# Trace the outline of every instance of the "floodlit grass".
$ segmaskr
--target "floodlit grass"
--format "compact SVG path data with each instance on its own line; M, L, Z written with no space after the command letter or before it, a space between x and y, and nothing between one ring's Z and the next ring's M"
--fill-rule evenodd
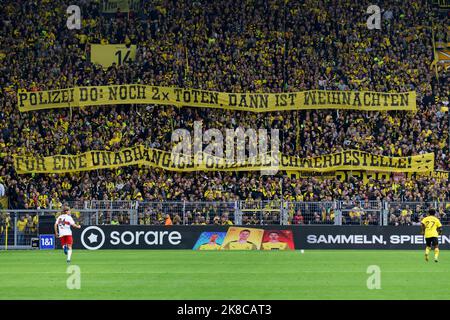
M81 269L81 289L68 289L66 283L69 276L63 252L59 251L0 251L0 299L212 299L428 299L450 299L450 258L445 251L441 251L441 262L424 262L423 251L334 250L294 251L287 252L275 251L203 252L184 250L102 250L98 251L74 250L72 263ZM368 290L367 279L372 275L367 273L369 265L378 265L381 270L381 289Z

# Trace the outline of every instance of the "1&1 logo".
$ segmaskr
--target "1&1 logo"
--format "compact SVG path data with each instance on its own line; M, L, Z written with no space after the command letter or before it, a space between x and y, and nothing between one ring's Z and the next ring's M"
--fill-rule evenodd
M91 226L85 229L84 229L81 235L81 242L84 247L89 250L96 250L102 247L105 241L105 235L103 231L98 227L96 226ZM85 238L88 240L85 242ZM86 243L87 241L89 244Z

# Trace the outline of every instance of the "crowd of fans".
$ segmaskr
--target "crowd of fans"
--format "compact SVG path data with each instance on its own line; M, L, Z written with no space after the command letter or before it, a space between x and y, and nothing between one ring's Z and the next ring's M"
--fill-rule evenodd
M232 202L181 203L174 202L142 203L137 210L137 224L142 225L260 225L280 224L303 225L309 224L350 225L375 225L386 224L381 220L385 212L388 225L420 225L420 221L425 217L429 209L433 207L439 215L441 222L446 225L450 223L450 203L439 203L436 208L436 203L416 202L391 202L387 208L380 202L353 201L347 200L338 202L301 202L289 203L276 200L263 202L257 201L248 201L244 207ZM87 224L96 224L115 225L130 224L130 211L120 209L85 212L81 212L74 209L72 213L76 221Z
M450 182L425 176L364 182L356 177L347 180L308 178L292 178L281 172L272 177L250 172L210 172L176 173L153 168L132 167L67 174L42 174L20 175L15 172L12 162L12 154L47 156L57 154L74 154L91 150L117 150L139 144L171 151L171 132L179 127L193 131L193 121L203 121L203 129L254 128L280 128L281 150L284 154L307 157L331 153L351 148L389 156L407 156L430 152L435 153L435 169L450 170L448 139L448 78L444 71L437 82L434 69L429 67L433 61L432 26L438 41L449 42L448 18L438 15L427 0L378 1L383 13L381 30L369 30L366 26L368 1L335 0L329 1L281 1L277 0L221 1L144 1L139 12L109 16L102 15L99 1L79 1L83 21L81 30L69 30L66 25L68 1L31 0L25 1L4 0L0 14L0 79L2 86L0 93L0 173L12 208L60 208L63 202L71 200L209 201L264 200L322 201L341 200L442 201L450 199ZM128 83L196 88L228 92L286 92L312 89L397 91L416 90L418 112L367 112L336 110L289 111L258 114L210 109L146 105L108 106L46 110L19 114L16 93L19 89L42 90L80 86L118 84ZM124 43L137 45L136 61L119 66L114 65L106 70L90 62L89 43ZM259 219L248 217L249 224Z
M24 214L17 217L17 223L12 218L10 212L0 212L0 243L5 244L6 242L7 230L11 231L11 227L15 226L17 231L17 245L24 245L26 241L30 241L32 236L36 236L38 228L39 218L37 214L29 215L31 214ZM11 232L7 232L10 236L9 243L14 243L14 239Z

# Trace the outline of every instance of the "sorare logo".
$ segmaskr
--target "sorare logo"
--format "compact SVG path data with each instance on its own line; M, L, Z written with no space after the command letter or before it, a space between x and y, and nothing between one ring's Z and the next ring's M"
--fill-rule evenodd
M101 228L96 226L91 226L85 229L84 229L81 235L81 242L84 247L89 250L96 250L102 248L106 241L106 246L111 249L115 247L128 248L132 247L139 248L143 248L151 246L178 246L181 242L182 237L179 231L163 231L145 230L147 231L139 230L119 230L110 231L107 236Z
M84 247L89 250L96 250L102 247L105 241L105 235L102 229L96 226L90 226L83 230L82 234L81 235L81 242Z

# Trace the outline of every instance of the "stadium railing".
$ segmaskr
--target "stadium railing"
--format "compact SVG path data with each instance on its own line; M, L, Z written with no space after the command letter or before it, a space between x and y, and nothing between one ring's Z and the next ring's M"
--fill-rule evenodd
M387 215L387 221L386 225L419 225L420 223L419 218L430 208L435 208L440 218L441 222L445 225L450 225L450 201L448 202L389 202L389 205Z
M70 202L64 203L70 206L75 221L83 225L162 225L170 223L177 225L203 225L207 224L226 225L299 225L303 224L314 225L376 225L383 226L392 225L396 226L420 224L420 218L431 208L435 208L439 214L441 220L444 225L450 225L450 201L439 202L349 201L308 202L295 202L280 200L270 201L193 202L183 201L151 202L125 201L96 201ZM31 239L38 236L39 232L38 223L40 217L46 215L56 215L60 213L61 209L30 209L26 210L0 210L0 249L4 248L7 241L10 248L29 248Z
M265 225L272 224L283 224L286 220L286 205L280 200L274 200L270 201L242 201L237 203L236 208L237 208L236 213L235 224L244 224L242 225L253 224Z
M180 225L205 224L223 224L218 222L225 222L230 221L235 224L239 214L237 212L238 206L237 202L172 202L168 201L166 202L141 202L137 203L138 224L152 225L159 224L166 224L168 215L172 224Z
M43 216L56 216L61 213L61 210L51 209L30 209L26 210L0 210L0 249L10 248L13 249L19 249L30 248L32 238L36 238L40 235L39 224L39 219ZM107 208L97 209L76 209L72 208L71 212L75 222L85 226L91 225L136 224L136 218L137 214L135 209L111 209Z
M82 201L78 200L72 201L68 200L70 201L65 201L65 204L69 206L70 208L75 209L85 209L89 207L90 205L89 206L90 201ZM45 208L43 209L56 210L60 208L62 204L61 203L55 204L52 202L50 202L48 208Z
M97 200L83 201L77 200L79 201L65 201L65 205L67 205L73 209L133 209L137 207L137 201L121 200L114 200L116 201L108 200ZM60 204L57 206L50 201L49 208L50 210L59 208Z

